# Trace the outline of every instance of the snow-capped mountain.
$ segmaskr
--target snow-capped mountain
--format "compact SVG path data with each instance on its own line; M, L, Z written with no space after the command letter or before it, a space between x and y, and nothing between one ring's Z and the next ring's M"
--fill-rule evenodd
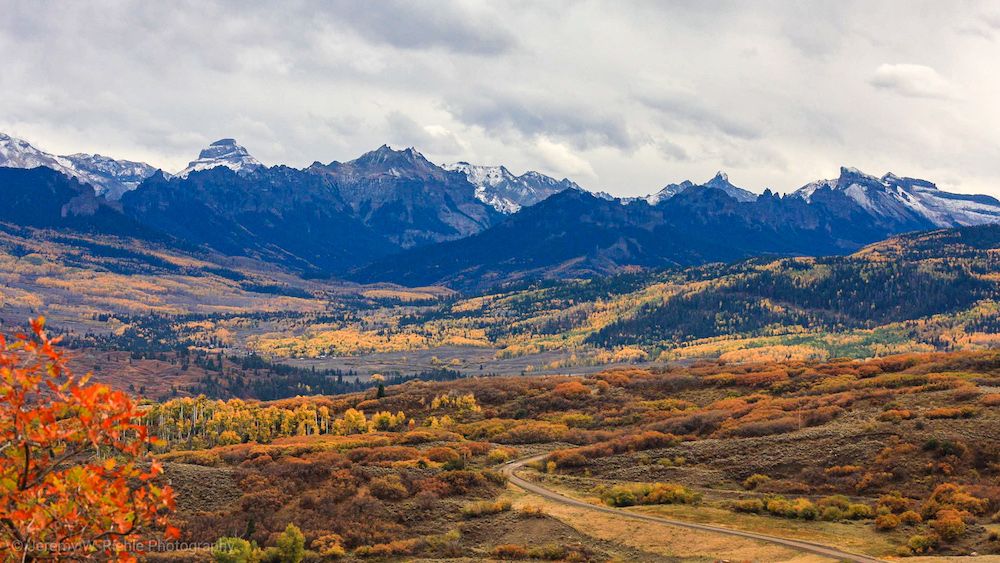
M158 169L146 163L115 159L101 155L80 153L64 156L57 156L38 149L26 141L0 133L0 166L27 169L44 166L93 186L97 195L103 195L111 199L119 199L124 192L134 189L146 178L152 175Z
M567 189L584 190L578 184L567 179L559 180L534 171L529 171L519 176L513 174L504 166L491 166L473 165L466 162L442 165L445 170L460 172L476 187L476 198L504 214L512 214L517 212L523 207L530 206Z
M36 148L26 141L0 132L0 166L12 168L20 168L29 169L44 166L73 177L80 175L73 168L71 162L64 158L46 152Z
M696 184L688 180L686 180L680 183L674 183L668 184L658 192L642 198L631 198L632 200L641 199L652 205L656 205L662 201L669 199Z
M749 191L734 185L730 182L726 173L719 171L712 179L702 184L695 184L688 179L680 183L672 183L667 185L656 193L642 198L637 198L644 200L651 205L656 205L661 202L671 198L680 193L690 188L711 188L720 189L735 199L740 202L751 202L757 200L757 195Z
M968 226L1000 222L1000 201L990 196L958 194L942 191L932 182L920 179L901 177L888 173L880 178L866 174L855 168L842 167L839 178L813 182L802 187L791 195L811 202L819 190L829 190L842 192L872 215L882 219L894 221L925 220L938 227Z
M262 163L249 154L246 148L237 144L233 138L225 138L214 142L208 147L202 150L197 159L189 163L187 167L178 173L178 177L185 178L192 172L224 166L233 170L242 175L249 174L263 167Z
M119 160L97 154L76 153L62 157L71 163L72 168L86 177L87 181L98 187L97 193L110 199L117 200L126 192L135 189L142 181L155 173L157 168L145 163L126 160Z

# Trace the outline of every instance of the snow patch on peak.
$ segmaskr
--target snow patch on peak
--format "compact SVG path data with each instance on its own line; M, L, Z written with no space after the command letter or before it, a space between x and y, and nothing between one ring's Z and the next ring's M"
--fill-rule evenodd
M557 180L549 176L530 170L519 176L513 174L503 165L490 166L474 165L463 161L455 163L442 165L443 169L464 174L466 178L476 189L476 198L504 214L516 213L523 207L533 205L555 194L568 189L585 190L575 183L567 179Z
M656 205L661 202L671 198L689 188L695 185L690 180L686 180L680 183L673 183L669 184L654 194L649 195L644 198L639 198L644 200L651 205Z
M190 162L186 168L178 173L178 177L185 178L192 172L211 169L221 166L227 167L241 175L251 174L264 166L250 154L245 147L238 145L233 138L224 138L214 142L204 149L200 151L198 159Z
M639 199L643 199L651 205L656 205L692 188L709 188L722 190L728 195L740 202L751 202L757 200L757 195L749 191L734 185L730 182L727 174L720 170L713 178L702 184L695 184L689 180L678 183L669 184L656 193Z
M1000 201L988 196L957 194L942 191L931 181L899 176L890 172L885 174L881 178L867 174L855 168L842 167L840 177L835 180L823 180L810 183L791 194L811 203L818 189L827 189L842 192L874 217L895 221L923 222L942 228L993 223L1000 223Z
M157 168L145 163L126 160L119 160L97 154L77 153L63 157L71 163L74 169L87 176L92 183L100 188L96 191L99 195L103 194L110 199L119 199L123 194L136 188L147 178L151 176L156 172Z
M91 185L97 195L103 195L111 199L117 199L124 193L135 188L147 177L153 174L157 168L144 163L124 160L117 160L106 156L78 153L66 156L57 156L38 149L26 141L0 132L0 166L29 169L44 166Z

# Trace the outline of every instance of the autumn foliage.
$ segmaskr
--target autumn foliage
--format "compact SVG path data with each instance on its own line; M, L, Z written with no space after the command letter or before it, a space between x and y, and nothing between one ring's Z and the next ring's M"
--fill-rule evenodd
M87 384L88 377L76 377L67 367L63 355L54 347L59 339L51 339L45 334L43 318L31 322L32 334L17 334L10 343L0 334L0 552L17 560L53 559L58 560L97 556L125 561L134 560L140 535L153 527L164 528L168 538L177 536L177 530L167 525L165 517L175 507L171 488L154 484L162 470L157 462L145 463L145 454L152 441L141 421L143 414L127 395L99 384Z

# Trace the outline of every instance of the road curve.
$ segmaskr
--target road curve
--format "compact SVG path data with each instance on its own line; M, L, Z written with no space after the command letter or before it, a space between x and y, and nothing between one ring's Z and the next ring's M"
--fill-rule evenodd
M671 526L724 534L766 542L843 561L850 561L860 563L883 563L882 560L868 556L847 552L831 546L805 541L784 538L757 533L669 519L602 506L595 505L569 497L519 477L516 472L526 464L545 458L549 454L541 454L512 461L501 466L500 471L507 476L509 482L522 489L559 503L594 511L609 513L621 517L663 524Z

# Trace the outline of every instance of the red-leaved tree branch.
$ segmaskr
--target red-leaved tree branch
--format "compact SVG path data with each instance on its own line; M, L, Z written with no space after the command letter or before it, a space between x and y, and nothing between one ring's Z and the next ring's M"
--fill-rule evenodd
M10 561L73 560L95 557L134 562L142 535L161 528L169 539L179 534L165 518L175 507L172 489L155 483L163 468L146 454L154 441L143 424L143 413L127 395L100 384L88 383L89 376L77 377L67 367L64 357L44 331L44 318L31 321L32 334L18 334L10 341L0 334L0 554Z

